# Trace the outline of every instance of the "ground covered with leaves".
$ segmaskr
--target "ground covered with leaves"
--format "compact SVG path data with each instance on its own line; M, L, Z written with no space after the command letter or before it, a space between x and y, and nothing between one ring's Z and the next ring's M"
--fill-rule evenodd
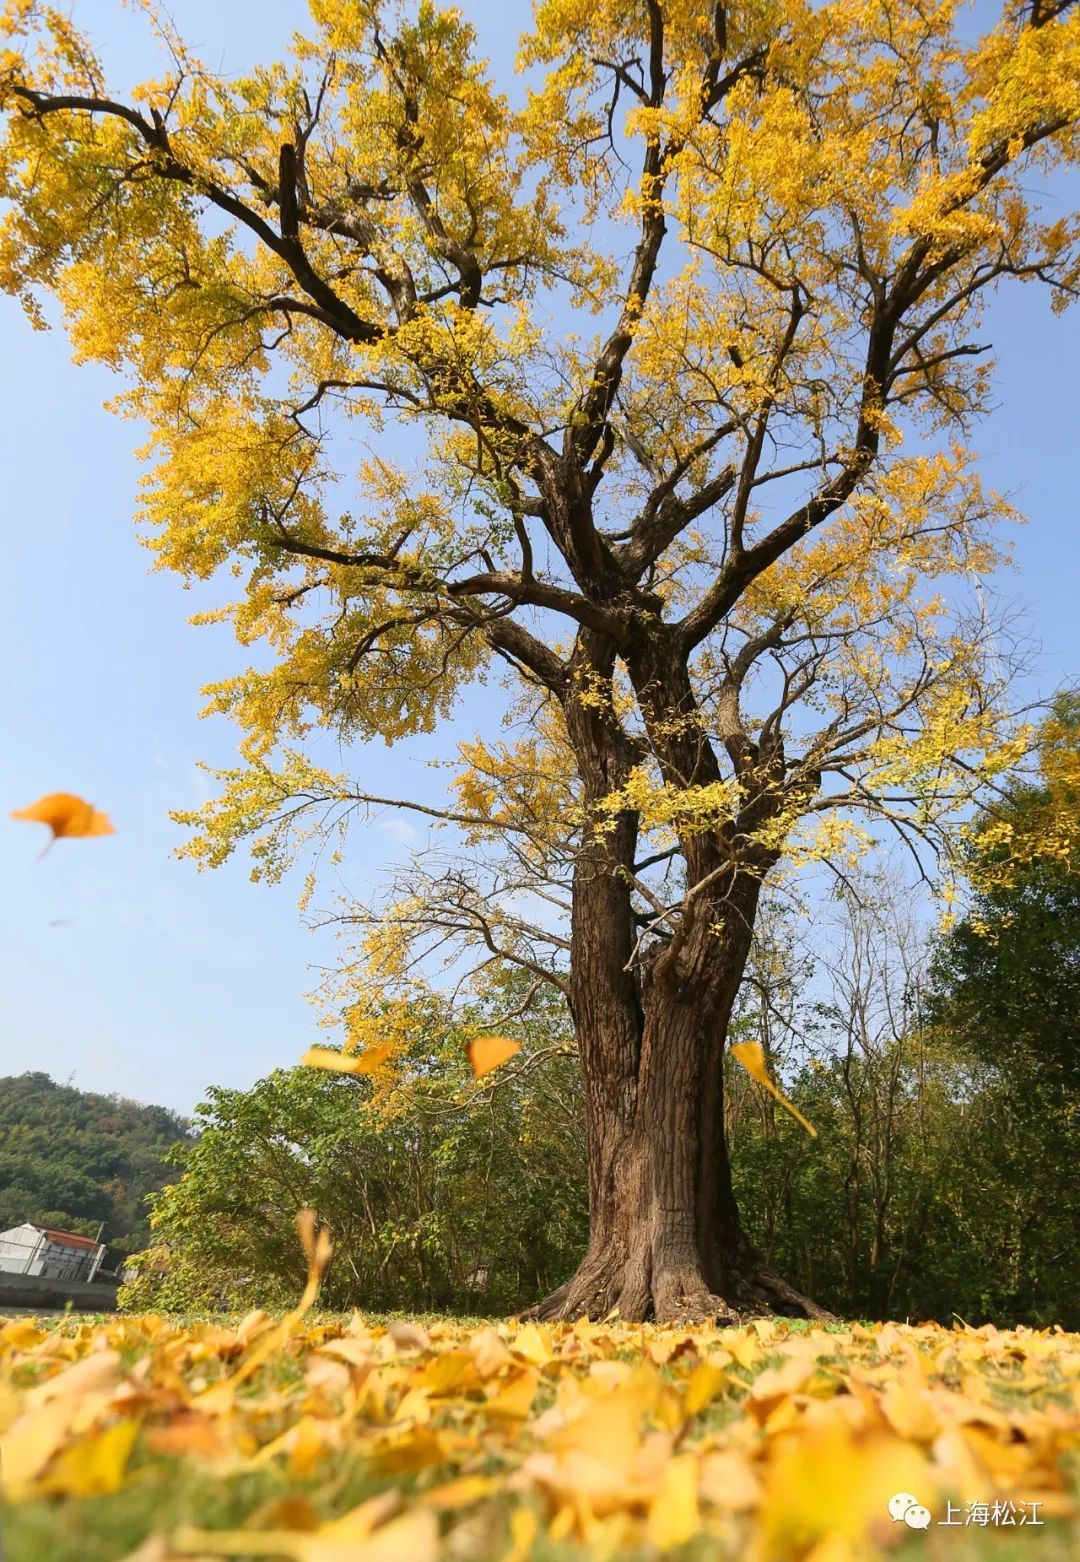
M852 1562L889 1552L901 1557L1063 1560L1080 1552L1080 1335L905 1325L817 1327L765 1320L726 1329L577 1324L414 1322L300 1313L277 1321L258 1311L230 1324L146 1315L97 1320L0 1319L0 1431L6 1499L3 1521L6 1562L90 1562L259 1557L297 1562L560 1562L587 1558L752 1558ZM927 1511L923 1529L889 1513L898 1511L915 1504Z

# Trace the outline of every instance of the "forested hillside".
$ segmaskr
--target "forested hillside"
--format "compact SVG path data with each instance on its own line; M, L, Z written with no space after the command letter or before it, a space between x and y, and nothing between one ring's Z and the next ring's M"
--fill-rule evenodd
M149 1234L145 1197L178 1175L164 1160L169 1147L193 1137L187 1121L164 1107L140 1104L114 1095L104 1096L57 1083L43 1072L0 1078L0 1230L31 1220L94 1236L103 1221L102 1239L109 1244L111 1262L146 1245Z

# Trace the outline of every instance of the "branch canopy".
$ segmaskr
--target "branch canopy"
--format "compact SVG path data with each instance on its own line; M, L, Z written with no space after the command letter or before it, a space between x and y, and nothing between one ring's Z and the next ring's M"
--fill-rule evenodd
M781 856L843 858L869 838L860 815L889 822L918 851L1015 759L1025 740L1008 726L981 622L963 618L961 586L997 565L1006 503L983 489L967 440L991 387L983 302L1003 279L1038 279L1062 309L1080 287L1080 228L1030 195L1080 151L1080 10L1007 5L985 37L962 36L955 6L867 0L539 4L519 56L528 84L496 85L473 27L457 10L318 0L291 56L236 79L209 71L151 6L165 73L120 99L73 23L34 0L10 0L3 14L0 280L42 327L56 298L78 357L122 372L118 407L149 426L142 517L159 563L193 580L232 571L244 584L228 615L258 665L207 692L243 728L245 764L206 813L194 851L214 861L254 833L271 867L298 812L371 806L371 790L304 768L303 739L314 728L389 742L439 726L466 682L505 673L525 737L461 752L456 803L441 811L478 854L432 903L487 955L551 973L560 957L524 948L544 919L497 909L527 884L560 906L583 850L599 852L639 921L623 953L680 937L692 914L714 916L736 873L766 874Z

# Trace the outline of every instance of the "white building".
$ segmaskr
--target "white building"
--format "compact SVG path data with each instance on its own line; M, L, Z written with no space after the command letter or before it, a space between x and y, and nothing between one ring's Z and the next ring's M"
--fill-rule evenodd
M84 1236L25 1223L0 1233L0 1272L40 1276L44 1278L86 1281L93 1280L105 1255L105 1245Z

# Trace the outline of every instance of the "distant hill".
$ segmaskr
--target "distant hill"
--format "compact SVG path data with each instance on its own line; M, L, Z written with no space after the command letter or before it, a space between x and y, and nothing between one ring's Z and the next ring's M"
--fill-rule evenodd
M102 1240L109 1245L108 1265L148 1245L149 1234L145 1195L176 1179L180 1171L164 1160L171 1145L194 1138L190 1122L166 1108L93 1093L56 1083L44 1072L28 1072L18 1076L0 1077L0 1231L28 1221L94 1236L103 1221Z

